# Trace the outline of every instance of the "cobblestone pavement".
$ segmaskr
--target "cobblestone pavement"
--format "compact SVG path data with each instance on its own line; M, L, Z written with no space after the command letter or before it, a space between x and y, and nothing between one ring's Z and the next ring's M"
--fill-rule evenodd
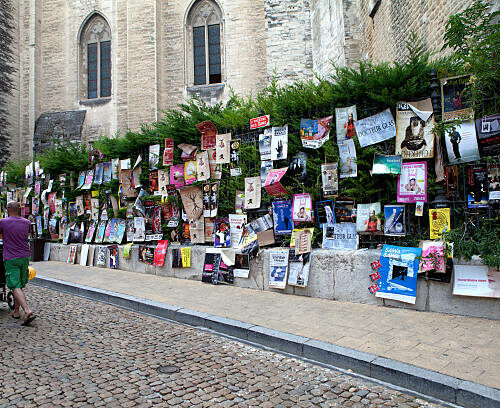
M0 407L21 407L98 406L121 407L145 406L210 407L400 407L437 407L428 402L343 373L320 367L275 353L262 350L203 331L162 321L151 317L43 288L34 287L28 291L28 300L39 315L31 328L20 327L20 322L11 318L6 307L0 305L0 357L2 362L0 380ZM165 365L176 365L181 371L171 375L159 374L158 369Z

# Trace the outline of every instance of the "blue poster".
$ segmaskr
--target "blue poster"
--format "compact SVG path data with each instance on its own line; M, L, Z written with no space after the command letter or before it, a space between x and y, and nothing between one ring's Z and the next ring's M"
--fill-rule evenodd
M403 236L406 234L405 223L405 216L404 212L405 206L403 205L385 205L384 208L385 223L384 226L384 234L388 236Z
M273 211L274 231L276 235L282 235L291 234L293 230L294 226L292 219L292 204L291 200L283 200L281 201L273 201L272 204Z
M402 247L390 245L384 245L381 253L380 260L381 266L378 271L382 278L377 282L380 288L376 293L377 297L396 300L403 302L414 304L416 300L417 278L419 266L419 258L423 249L419 248L407 247Z

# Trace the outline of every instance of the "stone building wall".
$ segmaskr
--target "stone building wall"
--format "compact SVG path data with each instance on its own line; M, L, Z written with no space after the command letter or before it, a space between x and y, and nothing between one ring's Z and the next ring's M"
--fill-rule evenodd
M443 36L445 31L445 26L450 16L463 10L472 4L474 0L381 0L380 5L373 18L369 16L374 1L361 1L360 6L359 19L360 23L362 56L375 62L390 61L402 61L406 55L405 42L413 30L423 40L426 47L437 55L442 55Z

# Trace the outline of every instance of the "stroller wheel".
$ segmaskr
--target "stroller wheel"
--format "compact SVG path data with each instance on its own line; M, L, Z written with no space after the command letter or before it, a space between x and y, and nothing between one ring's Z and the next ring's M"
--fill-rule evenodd
M14 310L15 304L14 296L12 291L9 291L7 295L7 303L10 309L13 310Z

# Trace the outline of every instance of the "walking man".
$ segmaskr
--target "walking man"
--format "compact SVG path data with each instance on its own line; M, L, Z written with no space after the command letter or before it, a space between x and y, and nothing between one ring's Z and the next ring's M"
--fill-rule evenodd
M19 216L20 204L11 200L7 205L8 218L0 219L0 233L3 237L3 254L6 273L6 277L7 287L13 291L15 302L15 308L12 317L19 319L20 315L19 306L24 310L24 320L23 325L28 326L36 317L27 304L26 298L23 289L28 282L29 274L28 268L30 255L30 249L28 240L30 228L30 222L26 219Z

